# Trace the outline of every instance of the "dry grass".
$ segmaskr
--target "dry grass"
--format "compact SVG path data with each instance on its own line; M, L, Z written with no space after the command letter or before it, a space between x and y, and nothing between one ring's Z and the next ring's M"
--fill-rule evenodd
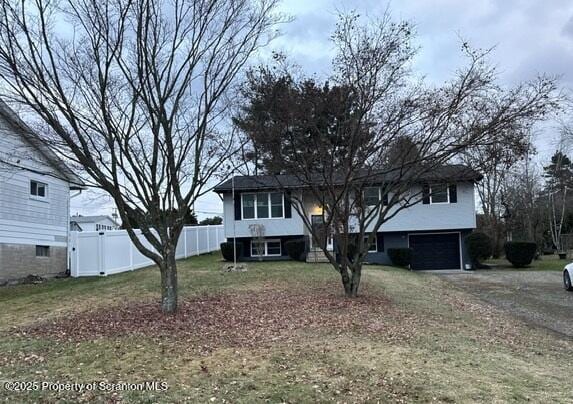
M152 303L159 276L151 269L95 281L73 280L59 281L31 289L27 287L0 289L2 335L0 339L0 380L20 380L136 382L154 380L167 382L170 388L164 392L11 393L0 389L0 398L10 402L36 401L157 402L424 402L433 401L450 402L501 401L570 402L573 398L568 380L573 369L570 360L572 341L512 318L431 274L417 274L381 267L370 267L364 276L363 298L352 303L340 296L338 280L327 266L296 263L252 263L247 274L220 274L216 257L200 257L181 264L182 310L178 318L157 321L157 308ZM97 307L87 307L97 301ZM27 295L31 290L36 298Z

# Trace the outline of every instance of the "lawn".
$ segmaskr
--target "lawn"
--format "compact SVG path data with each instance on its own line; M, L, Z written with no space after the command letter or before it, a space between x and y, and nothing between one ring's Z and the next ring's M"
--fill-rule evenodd
M546 271L557 271L561 272L566 264L572 262L569 259L565 260L559 259L558 255L554 254L555 255L543 255L539 257L540 258L535 260L527 267L523 268L519 268L519 270ZM491 259L485 263L492 265L492 269L503 270L507 269L514 270L515 268L504 258L499 259Z
M84 402L311 402L506 402L571 402L573 395L570 385L572 341L506 315L438 276L369 265L363 276L362 297L351 301L342 297L337 275L325 264L281 263L251 263L247 273L221 273L219 255L206 255L179 262L181 310L176 317L160 317L157 310L159 273L153 268L103 278L54 280L43 284L0 288L0 399L10 402ZM138 383L148 381L166 382L166 391L9 392L2 388L5 381Z

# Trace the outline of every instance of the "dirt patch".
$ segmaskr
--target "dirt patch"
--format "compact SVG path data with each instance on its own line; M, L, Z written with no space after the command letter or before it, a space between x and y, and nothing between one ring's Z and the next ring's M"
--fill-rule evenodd
M409 314L400 313L384 296L370 295L366 290L360 298L348 299L332 292L337 289L333 286L299 291L275 289L255 292L231 292L181 301L176 315L163 315L157 302L138 302L80 313L73 316L37 324L33 326L14 330L19 335L47 337L70 342L93 340L98 338L121 337L136 335L155 337L183 339L197 342L205 348L220 346L248 347L290 339L300 331L314 331L328 329L338 334L351 332L366 333L376 333L388 340L409 338L415 331L415 325L422 322Z

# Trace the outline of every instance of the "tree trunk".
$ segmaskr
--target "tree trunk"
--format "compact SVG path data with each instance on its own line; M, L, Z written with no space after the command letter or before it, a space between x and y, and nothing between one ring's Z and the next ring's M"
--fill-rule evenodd
M168 314L172 314L176 312L177 308L177 269L175 257L175 249L168 249L164 258L163 265L160 266L161 276L162 306L163 313Z
M344 289L346 297L354 298L358 296L358 290L360 285L361 275L361 265L350 269L351 275L349 275L347 268L341 269L341 276Z

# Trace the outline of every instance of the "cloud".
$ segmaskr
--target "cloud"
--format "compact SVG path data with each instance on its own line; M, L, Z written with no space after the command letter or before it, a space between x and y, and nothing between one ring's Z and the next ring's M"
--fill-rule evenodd
M419 74L427 76L430 81L439 82L446 80L465 62L460 51L460 35L474 46L484 48L496 47L491 56L491 62L498 66L504 83L511 86L520 81L530 79L543 72L562 75L562 85L573 89L573 2L569 0L474 0L470 2L455 0L401 0L390 2L390 11L395 19L406 19L414 22L418 36L416 40L421 49L414 66ZM376 0L355 0L350 3L339 0L289 0L282 3L282 11L295 17L294 22L282 27L284 35L270 45L272 49L282 50L305 69L308 74L317 73L323 77L328 76L333 50L329 38L335 26L337 10L344 11L355 10L370 17L381 14L387 8L387 3ZM210 196L202 199L202 208L206 211L221 211L221 205L217 199ZM540 150L550 146L542 136L539 142Z

